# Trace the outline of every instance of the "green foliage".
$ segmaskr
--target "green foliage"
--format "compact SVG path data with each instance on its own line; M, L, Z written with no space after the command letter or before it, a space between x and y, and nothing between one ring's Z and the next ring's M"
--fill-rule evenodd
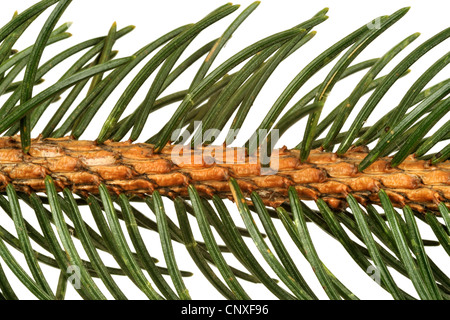
M185 279L193 274L183 270L174 244L183 246L211 287L228 299L251 299L253 295L244 289L243 282L257 283L279 299L317 299L317 294L302 276L302 270L294 261L295 252L289 252L285 246L290 240L310 265L329 299L359 299L324 264L309 232L312 223L339 242L359 267L370 276L371 267L379 271L380 279L374 283L397 299L416 299L398 285L392 270L411 280L419 299L450 299L450 278L427 255L427 246L441 246L443 253L450 255L450 216L448 208L441 202L438 212L428 212L424 216L405 205L402 215L396 211L385 192L380 190L381 213L372 205L362 208L352 196L347 197L348 210L333 210L320 198L315 204L300 201L294 189L289 189L289 202L273 210L266 207L255 192L246 200L235 180L229 183L242 221L237 220L218 196L210 200L200 197L193 185L189 186L189 197L170 199L179 221L173 222L166 213L167 207L158 191L142 199L111 195L103 184L99 189L99 196L74 195L68 189L59 194L53 181L47 177L45 195L17 193L10 184L0 199L0 206L16 227L17 237L0 226L0 299L18 299L3 269L5 264L37 299L64 299L69 282L67 268L77 266L81 275L81 286L74 288L83 299L106 299L105 294L93 280L98 278L114 299L127 299L127 292L117 284L117 277L127 277L150 299L191 299ZM105 37L91 39L67 49L43 64L40 60L47 46L69 37L67 24L54 28L71 0L43 0L16 16L0 29L0 95L11 94L0 108L0 132L10 136L20 131L24 153L29 151L32 130L39 121L46 121L43 137L81 136L110 95L131 71L140 65L145 58L154 53L127 86L103 124L96 142L123 139L130 131L133 142L144 133L145 123L152 113L176 102L178 107L160 132L146 138L160 150L169 142L175 129L194 129L194 121L203 120L203 127L194 132L192 144L209 128L223 129L234 114L230 129L241 128L257 96L278 65L299 49L306 50L316 32L311 29L327 20L327 8L300 24L249 45L212 70L213 62L232 35L260 3L255 2L243 11L229 26L220 37L209 42L178 64L182 54L202 31L237 10L238 6L225 4L196 22L173 30L145 46L129 57L114 59L116 42L132 30L132 26L117 30L115 23ZM405 15L408 7L380 19L380 29L371 29L365 25L332 45L301 70L282 92L259 125L258 129L279 130L281 135L304 117L308 118L302 141L297 142L304 162L313 148L322 147L343 154L351 147L375 142L374 147L360 165L361 171L382 156L393 155L393 167L401 164L408 155L415 154L434 163L446 161L450 156L449 143L438 153L429 153L432 148L450 138L448 121L429 137L425 134L450 112L450 79L428 88L424 88L450 61L448 53L425 71L406 93L399 104L371 126L363 126L382 98L400 77L407 75L409 68L425 54L450 36L450 27L421 44L384 76L376 77L390 61L417 38L419 34L409 36L380 57L352 65L357 56L379 36ZM324 118L320 119L328 96L337 82L364 69L368 69L352 92ZM56 5L33 45L19 52L12 51L14 44L39 15L52 5ZM87 50L58 80L46 89L33 96L34 87L40 83L43 76L57 65L83 50ZM171 83L205 55L201 66L185 90L161 96ZM282 114L294 95L315 75L338 57L325 79ZM165 268L151 254L153 248L142 239L144 229L159 233ZM157 72L143 101L133 110L130 103L149 77ZM41 264L51 266L60 275L57 288L51 288ZM346 132L343 126L365 93L370 95ZM22 212L24 206L29 206L39 220L40 230L34 229ZM427 224L438 241L425 240L420 235L417 220ZM41 115L68 90L49 121ZM21 266L8 247L20 251L24 256L31 275ZM88 93L63 122L63 118L90 81ZM89 209L96 226L90 226L83 218L82 209ZM156 219L138 210L143 201ZM111 267L106 263L105 254L114 260L119 267ZM246 242L251 239L259 252L252 252ZM240 267L231 266L229 257L238 260ZM23 79L13 82L23 69L26 73ZM269 134L257 140L259 144L271 139ZM205 145L214 143L214 137L200 141ZM284 230L276 228L274 221L279 219ZM247 145L250 153L259 145ZM266 262L265 267L258 261L257 254ZM193 223L201 232L195 236ZM241 221L246 228L236 227ZM325 139L318 139L326 131Z

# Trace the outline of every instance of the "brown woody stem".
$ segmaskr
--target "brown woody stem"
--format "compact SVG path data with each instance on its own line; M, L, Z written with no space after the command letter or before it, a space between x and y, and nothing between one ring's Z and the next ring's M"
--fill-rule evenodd
M315 149L304 164L299 161L299 151L282 148L273 153L270 159L270 168L261 167L259 155L251 157L245 153L245 149L210 146L194 150L179 150L180 146L168 146L159 153L154 153L153 145L127 142L108 142L100 146L93 141L79 141L67 137L59 139L33 139L29 155L24 155L21 150L19 137L0 137L0 191L4 191L8 183L13 184L16 190L24 192L38 192L45 191L44 177L50 175L59 189L68 188L77 194L97 193L99 184L103 183L113 192L142 196L157 190L163 195L188 197L187 186L193 183L201 195L210 197L216 194L223 198L232 198L228 182L230 176L235 178L246 196L255 191L261 196L266 205L275 207L288 200L287 191L293 185L301 198L306 200L322 198L333 208L345 207L345 197L350 193L362 204L379 203L378 190L384 189L396 207L407 205L418 211L437 210L437 204L443 202L450 206L450 160L433 166L429 161L415 159L412 155L396 168L390 166L391 158L387 157L378 160L362 172L358 172L357 167L368 151L365 147L354 148L342 156Z

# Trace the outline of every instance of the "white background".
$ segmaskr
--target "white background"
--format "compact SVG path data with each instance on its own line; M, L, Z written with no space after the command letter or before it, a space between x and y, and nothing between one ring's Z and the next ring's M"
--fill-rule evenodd
M414 48L424 41L448 26L449 1L443 1L287 1L263 0L259 7L240 27L218 57L213 68L247 45L274 33L290 28L312 16L325 7L329 7L329 19L314 29L317 33L316 37L281 64L268 82L255 103L244 125L246 129L238 142L242 143L257 126L280 93L298 72L317 55L340 39L378 16L390 14L404 6L411 6L409 13L372 43L354 62L379 57L407 36L419 31L422 35L407 48L385 68L380 75L384 75ZM58 23L74 21L70 29L73 37L47 48L42 59L42 63L70 46L93 37L105 35L115 20L120 28L135 24L136 29L115 44L114 49L119 50L119 58L131 55L145 45L176 27L197 21L225 2L215 0L167 1L149 1L139 0L117 1L98 0L92 1L74 0ZM373 282L351 259L341 246L314 226L309 224L313 239L321 259L349 289L363 299L389 298L388 294L376 286ZM368 123L372 123L398 103L411 84L435 61L448 51L450 41L447 40L413 65L410 74L396 83L389 94L384 97ZM180 269L194 271L196 276L184 279L192 297L196 299L220 299L221 297L199 273L182 246L175 244ZM194 40L180 60L181 61L197 48L219 36L233 20L251 1L240 1L241 9L205 30ZM95 139L107 114L136 72L139 66L110 97L82 138ZM349 94L364 73L359 73L341 82L333 89L324 110L325 115ZM288 240L286 244L298 264L300 270L320 298L326 298L306 261ZM160 129L177 106L173 105L150 116L147 126L140 140L144 141ZM2 25L11 19L14 10L23 11L36 1L2 1L0 20ZM22 49L34 42L50 10L37 19L16 45L15 49ZM305 122L301 121L287 132L280 143L292 148L301 140ZM44 84L35 89L35 93L54 83L75 59L62 64L46 76ZM288 107L321 81L331 69L327 68L312 78L293 99ZM450 260L441 248L429 248L428 253L443 270L448 269ZM185 88L196 71L197 63L165 92L171 93ZM158 237L155 233L147 232L145 236L152 255L163 260ZM274 298L271 294L263 287L242 282L252 298ZM124 285L124 292L131 298L145 298L130 281L119 277L117 281ZM8 270L6 271L21 298L33 298ZM56 287L58 273L53 269L42 266L52 286ZM58 105L51 106L32 135L37 135ZM151 82L147 82L130 104L134 108L144 97ZM448 77L449 68L445 68L429 85L434 84ZM0 222L15 234L14 226L3 213ZM398 281L402 288L411 292L412 285L399 276ZM429 228L422 228L424 238L433 238ZM26 211L26 218L35 223L32 212ZM172 206L168 206L168 214L176 221ZM20 254L17 257L27 271L26 262ZM73 290L69 289L68 298L78 298ZM368 95L360 101L357 108L361 107ZM257 249L253 247L255 256L259 257ZM235 208L231 203L229 208L235 213ZM152 215L148 209L144 208L146 214ZM99 287L108 295L100 282ZM86 220L91 221L87 211ZM280 231L284 227L277 223ZM113 266L114 262L105 257ZM231 263L238 266L231 258ZM236 222L240 219L236 214Z

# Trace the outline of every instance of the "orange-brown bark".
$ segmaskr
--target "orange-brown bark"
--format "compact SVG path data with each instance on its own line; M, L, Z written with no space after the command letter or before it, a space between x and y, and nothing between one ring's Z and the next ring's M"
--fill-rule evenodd
M379 159L363 172L358 172L357 166L367 153L365 148L354 149L342 156L314 149L305 163L300 163L298 150L280 149L275 161L271 161L272 172L261 174L261 166L257 159L242 153L243 149L215 147L207 147L173 157L174 146L167 146L160 154L153 153L153 145L125 142L106 142L103 146L91 141L79 141L68 138L54 139L34 139L28 156L21 152L19 137L2 137L0 141L0 191L4 191L7 184L12 183L18 191L29 192L45 191L44 179L48 174L53 178L58 188L68 188L78 194L97 193L99 184L104 183L113 192L139 195L150 194L155 190L167 196L187 196L187 185L194 184L201 195L207 196L218 195L224 198L231 198L228 181L231 176L236 179L245 195L254 191L258 193L267 205L276 207L286 201L288 188L294 186L302 200L323 198L333 209L345 206L344 198L350 193L362 204L379 203L377 192L381 189L385 190L395 206L401 207L406 204L419 211L436 210L438 202L450 203L450 161L432 165L427 161L409 158L396 168L390 166L390 158Z

